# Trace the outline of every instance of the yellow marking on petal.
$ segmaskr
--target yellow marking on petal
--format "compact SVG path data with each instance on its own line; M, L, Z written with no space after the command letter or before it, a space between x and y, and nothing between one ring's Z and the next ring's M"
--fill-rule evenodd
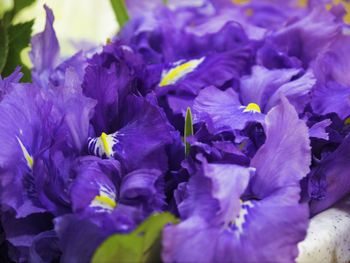
M103 143L104 148L108 158L112 157L111 156L109 147L108 143L107 138L108 135L105 133L103 131L100 137Z
M253 9L249 8L247 9L246 10L246 14L247 16L251 16L253 13Z
M235 4L243 4L248 3L251 1L249 0L232 0L232 3Z
M348 10L348 12L343 18L343 22L347 24L350 24L350 13Z
M106 43L106 44L110 44L113 43L110 38L107 38Z
M31 169L33 168L33 159L31 155L30 155L25 147L19 138L16 136L17 139L19 143L22 150L24 156L27 162L27 166Z
M247 142L246 141L242 141L244 142L239 146L238 150L241 151L242 151L243 147L245 146Z
M303 8L308 6L308 0L299 0L297 5L299 6L297 7L302 7Z
M330 4L326 4L325 7L327 11L331 11L329 10L331 9L333 5L331 2Z
M159 84L160 87L165 86L171 84L175 84L178 80L191 72L196 68L203 62L204 58L204 57L200 59L194 59L187 62L181 64L176 67L171 69L167 72L162 74L162 79L160 83Z
M346 125L350 125L350 118L346 118L348 119L345 119L344 124Z
M105 204L109 206L114 209L117 205L115 201L110 198L106 196L95 196L94 200L95 200L102 203L103 204Z
M245 109L244 108L243 112L257 112L261 113L260 107L257 104L253 103L249 103Z

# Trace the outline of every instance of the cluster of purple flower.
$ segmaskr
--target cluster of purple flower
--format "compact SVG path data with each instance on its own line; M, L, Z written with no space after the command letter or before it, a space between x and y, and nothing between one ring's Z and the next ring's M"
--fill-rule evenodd
M294 262L298 254L298 243L305 238L310 217L329 207L350 192L350 118L350 60L348 28L342 19L346 12L342 5L332 5L319 1L310 1L306 7L299 7L295 1L253 1L238 5L222 0L192 1L190 5L184 1L168 1L167 5L159 1L126 1L131 19L111 42L100 48L79 53L60 63L59 46L53 27L53 12L46 6L47 20L45 30L31 39L32 83L19 83L22 75L18 67L11 76L0 80L0 153L1 227L0 234L1 260L21 262L88 262L104 240L115 233L129 233L153 213L169 211L181 220L178 224L168 225L163 229L161 257L164 262ZM194 134L183 138L186 112L188 107L192 110ZM190 144L190 152L185 154L185 141Z

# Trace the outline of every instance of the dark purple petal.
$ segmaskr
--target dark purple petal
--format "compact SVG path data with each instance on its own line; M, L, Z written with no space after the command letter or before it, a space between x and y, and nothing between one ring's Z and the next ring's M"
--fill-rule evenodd
M112 132L110 129L111 123L115 122L118 116L118 84L119 86L118 79L116 72L107 69L102 67L92 66L88 66L86 70L86 74L84 80L83 89L86 96L93 98L97 100L97 104L95 109L95 113L91 121L93 124L96 134L100 134L103 132Z
M54 219L55 230L59 238L59 242L62 253L60 260L60 262L65 263L82 263L89 262L93 254L96 249L102 242L107 236L107 234L102 232L100 228L96 225L87 219L79 219L72 215L66 215Z
M169 69L163 70L161 79L159 86L156 90L157 94L160 95L173 90L177 91L182 90L194 95L198 94L200 89L211 85L218 87L222 86L226 81L239 78L241 73L243 72L249 61L250 51L247 47L234 50L216 54L206 57L201 57L187 61L177 62L171 65ZM177 71L178 69L184 67L187 69L178 71L180 73L172 74L173 71Z
M8 241L19 250L16 256L20 256L18 254L19 251L21 257L28 258L29 250L35 239L35 236L44 231L49 230L53 228L52 222L53 216L48 213L34 213L26 217L20 218L21 219L15 218L15 214L12 212L7 211L7 212L3 209L1 212L1 219L5 234Z
M62 136L66 136L66 142L67 146L77 152L82 151L88 137L89 127L89 122L93 114L96 101L83 95L79 78L74 68L71 67L66 70L64 86L52 88L51 94L51 98L54 103L53 115L57 118L57 122L61 121L62 122L57 132Z
M99 138L90 138L88 147L90 153L102 157L113 157L120 161L124 168L129 171L141 168L156 168L164 171L167 170L167 157L165 153L165 146L173 141L172 130L160 108L152 103L143 98L132 95L127 97L125 103L129 106L122 111L119 116L119 127L122 127L114 133L109 135L103 134Z
M60 252L58 237L54 230L50 230L50 231L43 232L39 234L34 238L32 246L30 248L30 255L29 253L30 262L39 262L41 263L48 262L58 261L61 254L61 250Z
M324 198L320 200L311 200L310 205L311 214L314 215L320 212L329 207L337 201L343 197L349 192L350 188L348 177L350 161L350 155L349 151L350 147L350 136L347 136L337 149L323 160L312 172L309 183L309 193L311 197L317 193L318 189L324 189L325 193Z
M154 169L139 169L141 170L136 170L128 174L123 177L120 189L120 201L126 204L130 204L131 205L136 203L138 205L142 203L145 210L154 211L161 211L162 209L166 205L164 192L163 180L161 171Z
M335 40L340 34L341 29L339 24L334 22L337 19L330 13L325 10L324 6L321 5L316 7L306 16L302 19L294 21L274 34L272 37L274 43L279 47L279 51L288 54L288 56L295 56L303 61L304 66L308 65L310 61L316 58L318 54L328 49L333 40Z

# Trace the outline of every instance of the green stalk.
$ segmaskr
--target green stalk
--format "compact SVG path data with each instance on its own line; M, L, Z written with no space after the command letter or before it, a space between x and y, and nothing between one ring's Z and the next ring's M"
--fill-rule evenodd
M192 116L190 107L187 108L187 109L185 121L184 135L185 147L185 151L186 157L189 153L190 149L190 143L187 143L186 141L186 137L189 136L193 135L193 131Z
M110 2L112 6L114 12L119 25L120 29L124 26L124 24L130 20L130 18L127 9L125 5L124 0L110 0Z

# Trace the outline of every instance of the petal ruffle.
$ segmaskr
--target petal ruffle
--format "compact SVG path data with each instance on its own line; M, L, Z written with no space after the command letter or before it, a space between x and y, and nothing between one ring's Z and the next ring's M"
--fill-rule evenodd
M267 115L266 120L266 133L267 135L265 143L258 151L251 161L251 166L256 168L256 175L253 179L251 187L253 192L258 198L262 199L274 194L274 192L281 190L281 195L278 199L279 204L294 204L298 202L300 190L299 181L306 176L309 171L309 167L311 163L311 153L308 129L304 121L299 119L295 110L285 97L281 96L281 104L272 109Z

